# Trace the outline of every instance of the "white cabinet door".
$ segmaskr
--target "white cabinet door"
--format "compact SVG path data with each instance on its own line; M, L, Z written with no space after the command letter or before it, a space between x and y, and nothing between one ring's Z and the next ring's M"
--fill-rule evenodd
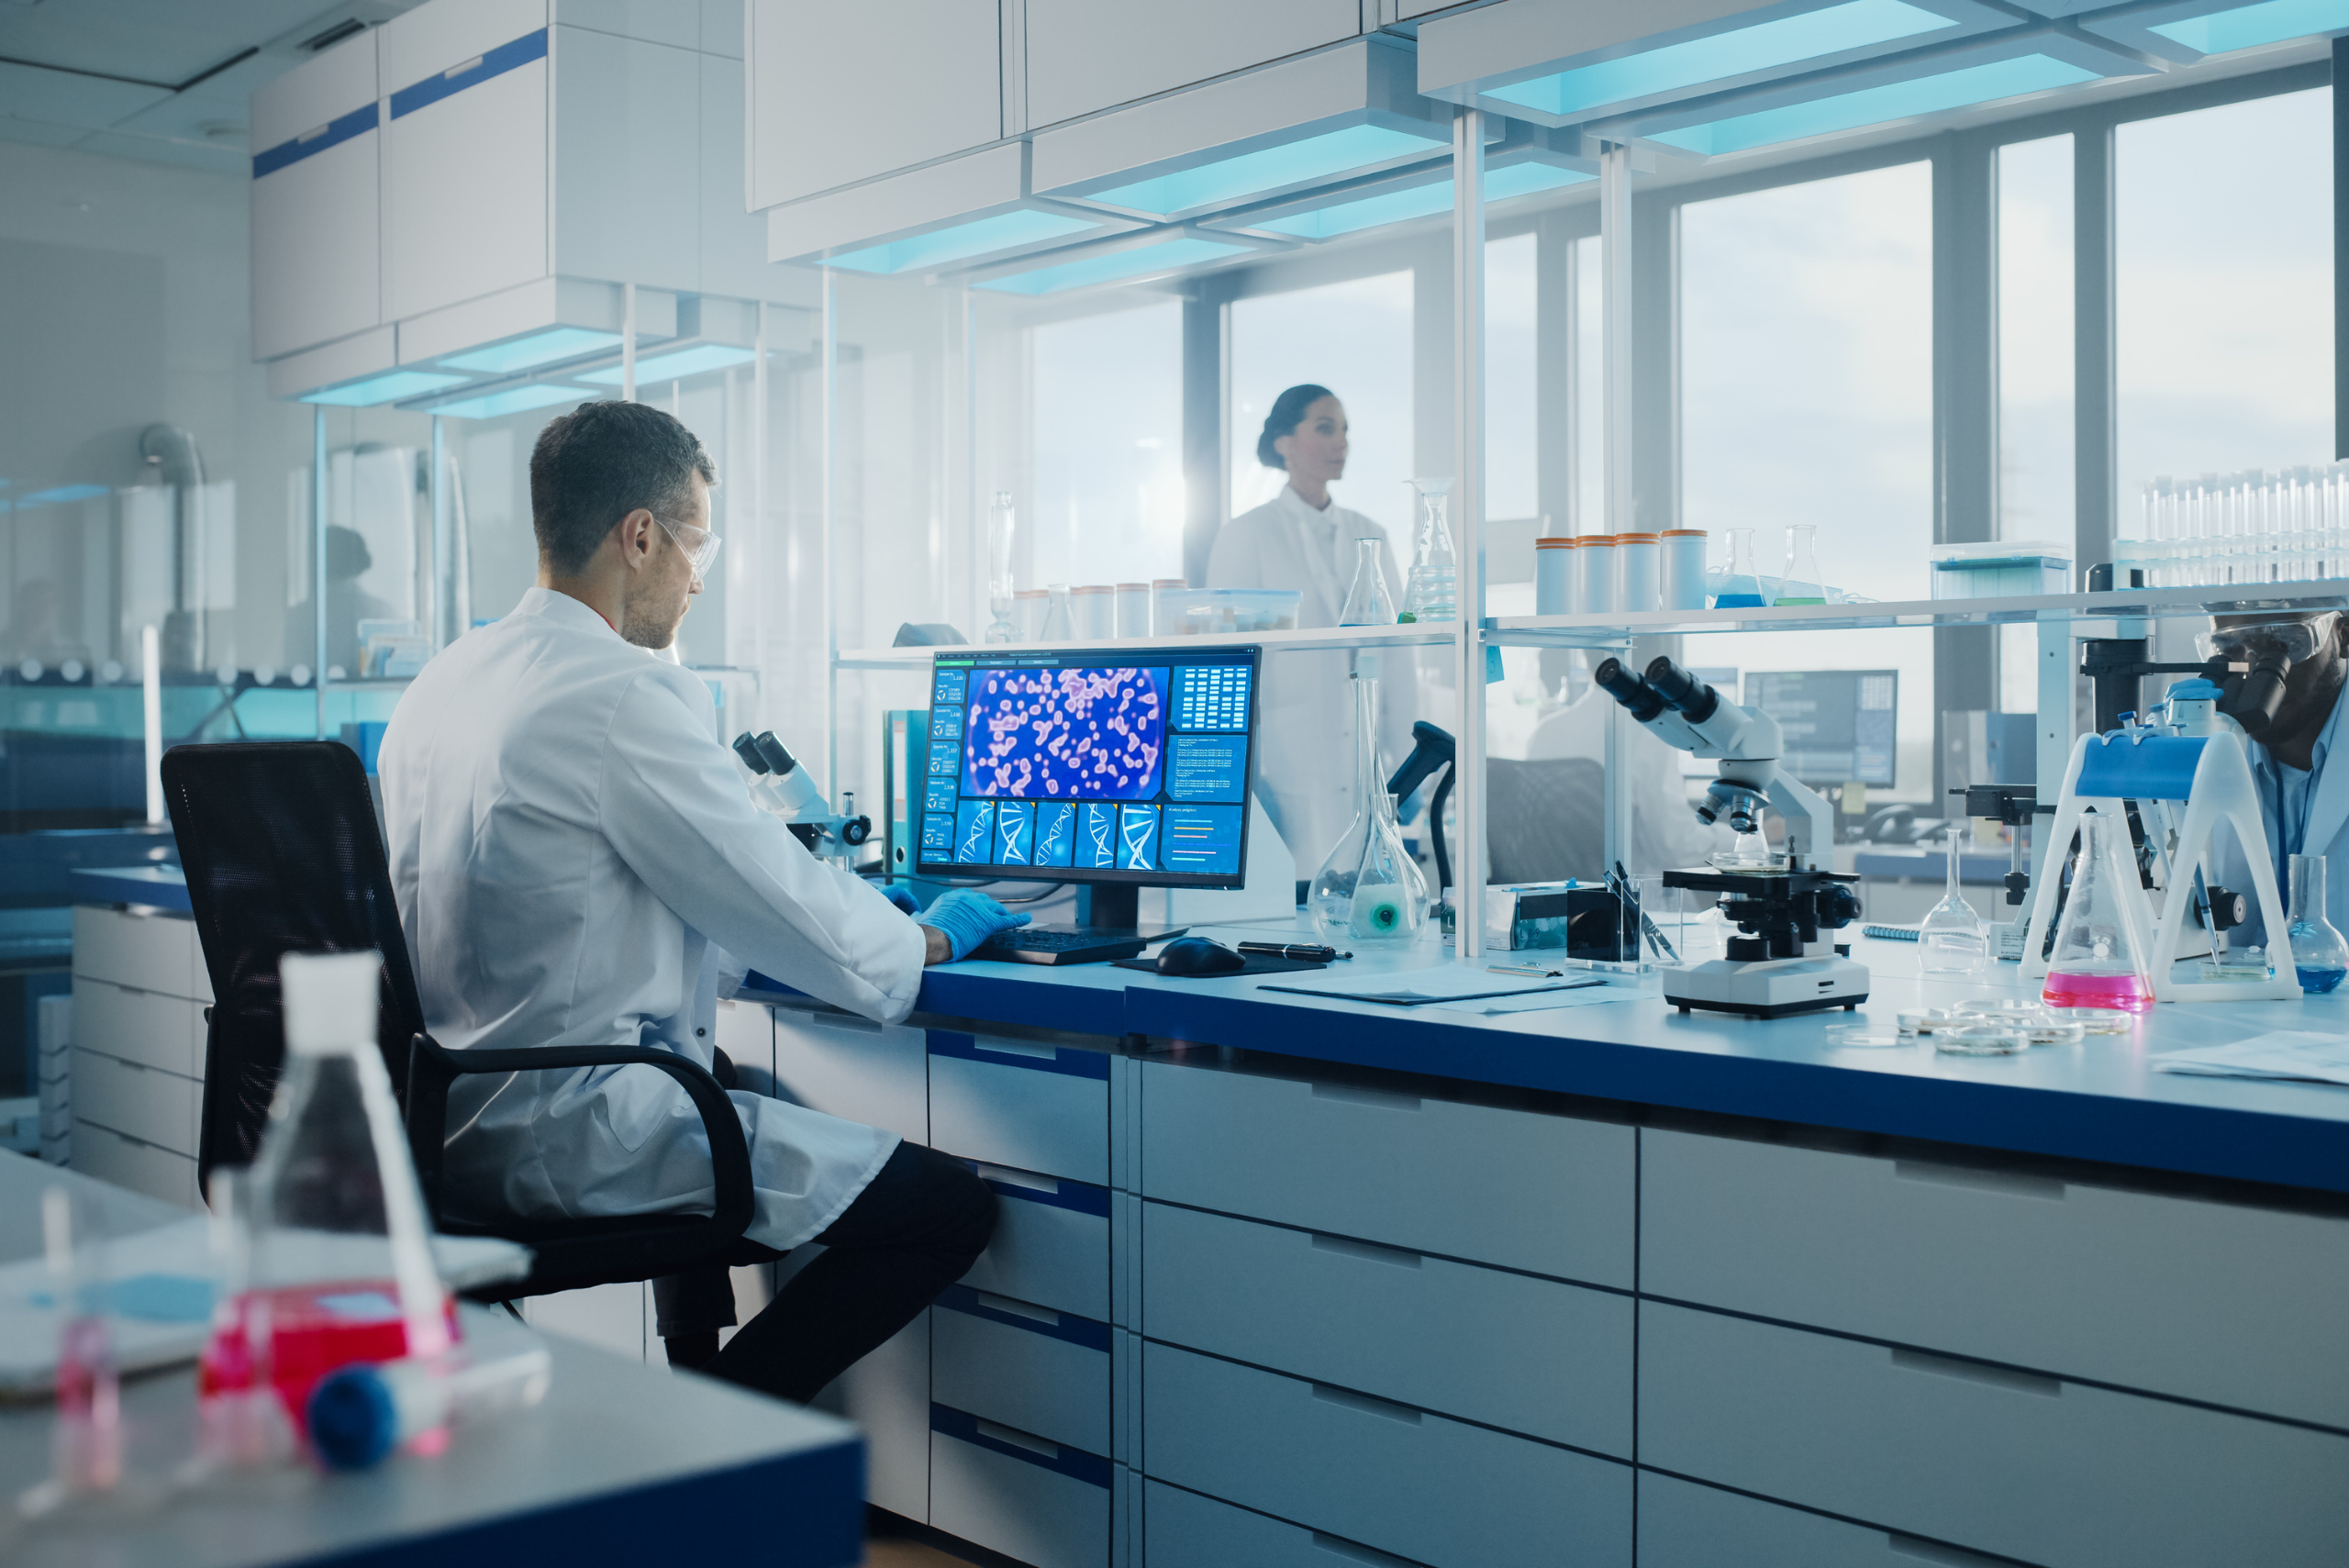
M996 0L751 0L749 41L751 206L759 210L985 145L1002 137L1000 17Z
M554 28L554 136L548 152L548 203L552 271L566 276L636 282L640 286L692 292L700 288L700 191L694 174L700 154L700 94L703 59L693 50L576 28ZM755 239L759 224L740 213L736 226Z
M1150 0L1029 0L1026 8L1027 128L1039 128L1169 91L1355 36L1362 30L1360 0L1289 0L1269 6L1257 0L1195 0L1175 8Z

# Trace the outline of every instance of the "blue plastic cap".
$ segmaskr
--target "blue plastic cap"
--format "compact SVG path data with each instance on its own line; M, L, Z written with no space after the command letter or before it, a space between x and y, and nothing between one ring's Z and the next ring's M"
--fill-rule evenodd
M344 1366L327 1375L315 1386L307 1404L307 1423L310 1440L324 1463L336 1470L357 1470L371 1467L386 1457L394 1446L398 1416L392 1393L374 1365L361 1363Z

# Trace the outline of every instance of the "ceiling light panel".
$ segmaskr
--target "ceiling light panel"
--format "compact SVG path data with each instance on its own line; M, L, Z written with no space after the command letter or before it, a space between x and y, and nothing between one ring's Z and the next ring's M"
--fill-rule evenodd
M677 380L751 362L756 356L754 350L721 344L701 344L637 359L634 376L639 386L650 382ZM618 386L623 383L622 368L616 364L577 378L596 385Z
M1695 0L1674 8L1678 16L1700 15L1675 29L1642 34L1647 6L1592 6L1562 0L1505 0L1504 4L1427 22L1419 34L1418 89L1429 95L1555 127L1584 123L2012 28L2025 18L1978 0L1788 0L1758 7L1737 0Z
M2183 0L2172 5L2132 8L2124 15L2080 19L2082 29L2166 60L2190 64L2207 56L2310 38L2336 37L2349 32L2349 0L2266 0L2242 5L2213 4L2211 0Z
M1219 262L1266 248L1237 238L1170 228L1141 240L1088 249L1082 254L1062 259L1058 251L1037 266L993 273L974 280L974 286L1001 294L1041 297L1112 283L1130 283Z
M1008 144L769 211L769 260L846 270L879 276L907 276L974 269L1041 250L1127 232L1140 226L1132 219L1036 197L1030 187L1029 146Z
M591 395L578 388L534 383L433 406L428 411L436 416L473 419L487 418L562 404L587 401Z
M495 375L511 374L617 347L623 341L619 333L573 327L558 327L460 354L443 356L439 362L452 369Z

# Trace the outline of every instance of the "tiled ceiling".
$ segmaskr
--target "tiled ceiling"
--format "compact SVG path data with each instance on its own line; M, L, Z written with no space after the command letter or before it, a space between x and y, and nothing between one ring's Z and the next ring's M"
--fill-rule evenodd
M357 25L376 25L420 0L0 0L0 138L235 173L248 168L247 103L251 91Z

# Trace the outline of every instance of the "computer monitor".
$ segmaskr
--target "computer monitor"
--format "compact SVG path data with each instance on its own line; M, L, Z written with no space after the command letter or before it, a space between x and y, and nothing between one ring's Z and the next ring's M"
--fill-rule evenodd
M1146 662L1118 665L1101 654L942 649L933 656L929 755L923 783L918 861L925 876L1072 882L1092 891L1081 916L1092 926L1134 926L1141 886L1236 890L1244 884L1261 649L1252 646L1208 646L1177 654L1153 651Z
M1748 672L1743 678L1743 702L1778 719L1785 742L1781 766L1807 785L1831 787L1853 782L1881 788L1895 784L1898 671L1891 670L1777 673Z

